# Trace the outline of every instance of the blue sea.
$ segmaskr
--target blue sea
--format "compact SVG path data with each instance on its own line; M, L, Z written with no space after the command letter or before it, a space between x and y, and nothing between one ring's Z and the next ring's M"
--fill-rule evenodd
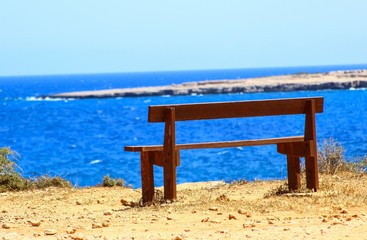
M69 180L76 186L91 186L101 183L103 176L108 175L117 178L123 178L127 183L137 188L141 186L139 153L123 152L124 145L155 144L163 144L163 125L159 123L147 123L147 109L148 105L265 99L320 96L325 98L325 112L317 115L317 133L319 142L332 137L344 146L346 156L350 159L367 155L367 90L363 89L260 93L183 96L171 96L74 100L60 99L52 100L46 99L42 100L39 96L60 92L163 85L192 81L247 78L307 72L312 73L340 70L367 69L367 65L345 65L341 66L296 67L192 71L69 75L0 77L0 147L9 146L21 155L18 164L23 175L27 177L34 177L46 174L53 176L61 176ZM222 180L229 181L241 179L251 180L260 179L283 179L287 176L285 156L277 153L275 146L261 146L181 151L181 165L177 170L178 183L214 180ZM303 135L304 120L302 116L282 116L278 117L244 118L209 121L179 122L177 126L177 142L182 143L186 142L249 139L297 135ZM162 169L156 166L155 171L157 187L163 185Z

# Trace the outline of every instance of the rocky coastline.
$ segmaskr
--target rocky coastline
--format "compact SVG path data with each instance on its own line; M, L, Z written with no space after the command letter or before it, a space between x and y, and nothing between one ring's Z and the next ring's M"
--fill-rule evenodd
M231 80L214 80L208 81L190 82L179 84L174 84L167 86L146 87L114 89L91 91L70 92L54 94L46 96L42 96L42 98L65 98L69 99L102 98L132 97L153 96L157 96L172 95L170 96L185 95L241 93L291 91L325 90L332 89L350 89L367 88L367 69L363 70L333 71L334 72L310 74L303 73L288 75L267 77Z

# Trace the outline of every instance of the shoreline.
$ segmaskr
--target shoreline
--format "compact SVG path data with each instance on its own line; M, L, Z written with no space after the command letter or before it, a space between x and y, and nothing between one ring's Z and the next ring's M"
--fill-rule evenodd
M170 96L189 95L197 95L237 93L272 92L306 91L325 90L334 90L367 88L367 69L355 70L335 71L324 73L309 74L305 73L277 76L230 80L217 80L189 82L164 86L110 89L104 90L88 91L68 92L41 96L42 99L49 98L53 99L58 98L71 98L75 99L98 98L136 97L157 96L172 95Z

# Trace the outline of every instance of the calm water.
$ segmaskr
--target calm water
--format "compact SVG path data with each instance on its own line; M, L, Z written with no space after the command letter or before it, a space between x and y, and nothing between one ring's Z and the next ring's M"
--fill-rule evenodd
M325 100L325 112L317 115L317 132L319 140L332 137L342 143L348 157L367 155L367 90L319 91L300 92L235 94L196 96L123 98L116 99L59 100L55 101L39 100L37 96L52 93L70 91L171 84L196 80L231 79L305 72L324 72L334 70L356 69L367 68L367 64L358 66L338 66L291 68L255 69L173 72L85 75L27 77L16 77L0 78L0 146L9 146L21 154L21 158L18 163L25 176L35 176L45 174L63 176L79 186L94 185L101 182L102 177L107 174L124 179L135 187L140 187L140 170L139 153L123 152L124 145L147 144L161 144L163 140L163 124L147 124L147 106L162 104L282 98L294 97L323 96ZM181 151L181 165L178 169L178 182L215 180L256 179L277 179L286 177L286 163L285 156L276 153L276 146ZM207 121L184 123L180 122L177 126L177 141L181 143L186 142L261 138L303 134L304 119L300 116L287 116L285 117L272 117ZM162 185L162 169L156 168L156 185Z

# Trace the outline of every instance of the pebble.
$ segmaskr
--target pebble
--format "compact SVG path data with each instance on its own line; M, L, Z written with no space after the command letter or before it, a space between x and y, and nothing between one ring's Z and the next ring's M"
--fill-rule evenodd
M47 229L44 231L45 235L54 235L58 232L54 229Z
M110 223L106 221L105 220L102 224L103 227L109 227L110 225Z
M75 235L69 236L71 239L76 240L86 240L87 238L85 236L81 234L79 234Z
M230 214L229 215L229 220L237 220L237 219L234 215Z
M121 202L123 206L132 207L134 207L135 204L133 202L122 199L119 201Z
M213 206L214 207L210 207L209 210L212 211L218 211L218 208Z
M108 211L104 212L104 215L107 216L112 215L112 211Z
M10 226L5 223L3 225L2 223L2 228L5 229L10 229Z
M41 221L37 220L30 220L29 223L30 223L32 227L39 227L41 225Z
M102 225L102 224L97 223L93 223L92 226L93 229L100 228L104 227Z
M67 234L74 234L76 231L76 229L71 227L68 227L66 231Z

